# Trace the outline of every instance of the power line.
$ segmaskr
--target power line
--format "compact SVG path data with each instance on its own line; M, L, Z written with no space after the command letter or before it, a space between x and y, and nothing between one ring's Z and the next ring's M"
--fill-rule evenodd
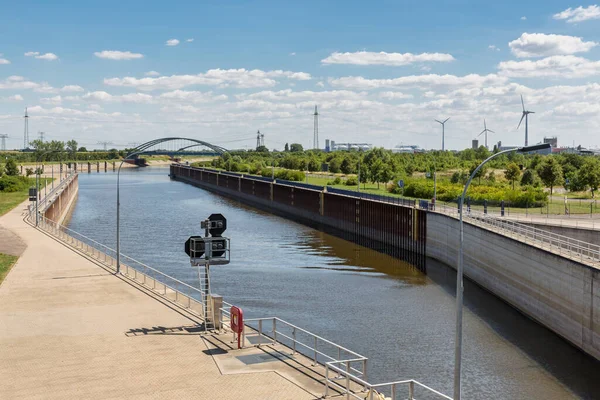
M107 145L111 145L114 143L110 141L100 141L96 143L104 146L103 147L104 151L107 151Z
M24 140L23 149L27 149L29 144L29 130L28 121L29 117L27 112L27 108L25 108L24 123Z
M10 137L9 136L8 134L0 134L1 142L1 150L4 151L6 150L6 138Z
M319 149L318 127L318 118L319 114L317 110L317 105L315 105L314 118L314 135L313 139L314 149Z

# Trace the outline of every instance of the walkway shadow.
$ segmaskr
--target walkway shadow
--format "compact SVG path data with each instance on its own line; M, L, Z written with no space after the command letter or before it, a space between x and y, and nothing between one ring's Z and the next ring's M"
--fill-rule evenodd
M194 325L192 326L185 326L169 327L157 326L149 328L133 328L125 332L125 336L129 337L151 335L200 335L205 333L203 325Z

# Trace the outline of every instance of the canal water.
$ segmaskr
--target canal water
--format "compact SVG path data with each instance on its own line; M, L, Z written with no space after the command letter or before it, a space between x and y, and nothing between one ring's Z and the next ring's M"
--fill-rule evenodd
M212 213L221 213L226 216L232 246L231 265L211 267L212 291L224 296L225 300L242 307L247 318L277 316L368 357L369 361L369 381L375 383L412 378L452 396L455 318L455 273L451 268L432 260L427 261L427 276L401 261L296 223L257 210L198 188L168 179L168 168L124 169L121 175L121 252L197 287L199 279L183 249L185 240L191 235L201 235L200 221ZM464 399L535 399L600 398L600 364L473 283L466 281L465 288L463 383ZM110 172L79 175L79 194L70 222L70 228L113 248L115 244L115 219L116 175Z

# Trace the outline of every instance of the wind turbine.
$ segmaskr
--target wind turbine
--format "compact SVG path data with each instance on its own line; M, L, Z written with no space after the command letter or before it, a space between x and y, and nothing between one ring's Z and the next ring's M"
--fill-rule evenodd
M443 121L443 122L436 119L435 121L441 124L442 126L442 151L446 150L445 149L445 124L450 118L449 116L448 118Z
M528 114L531 114L536 112L530 111L526 111L524 105L523 97L521 94L522 108L523 106L522 116L518 126L517 125L517 130L518 130L523 120L524 117L525 119L525 146L528 146Z
M494 131L487 129L486 122L484 118L484 129L478 136L478 137L485 133L485 147L488 148L488 144L487 137L488 132L492 133L496 133Z

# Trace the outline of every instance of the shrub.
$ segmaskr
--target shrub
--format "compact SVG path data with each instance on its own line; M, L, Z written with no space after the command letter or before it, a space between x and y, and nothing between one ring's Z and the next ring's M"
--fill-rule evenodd
M28 189L30 182L28 178L21 176L11 176L7 175L0 178L0 192L15 192Z
M277 179L293 181L302 181L306 178L304 172L300 171L291 170L285 169L280 169L275 171L275 178ZM263 168L261 175L265 177L272 177L272 170L269 168Z
M340 177L336 177L333 181L333 184L336 185L340 185L342 182Z
M357 178L353 177L349 177L345 182L345 185L350 186L354 186L358 185L358 181Z
M482 204L486 200L492 203L498 203L503 200L510 203L514 206L519 207L542 205L546 203L548 196L541 188L535 188L530 186L515 190L511 190L510 187L494 186L470 186L468 193L468 197L470 197L472 204ZM424 180L405 180L404 196L427 199L433 198L433 186L430 181ZM463 185L448 183L442 181L437 183L437 200L442 201L455 202L461 194L463 189ZM395 187L390 190L394 193L400 194L402 189Z

